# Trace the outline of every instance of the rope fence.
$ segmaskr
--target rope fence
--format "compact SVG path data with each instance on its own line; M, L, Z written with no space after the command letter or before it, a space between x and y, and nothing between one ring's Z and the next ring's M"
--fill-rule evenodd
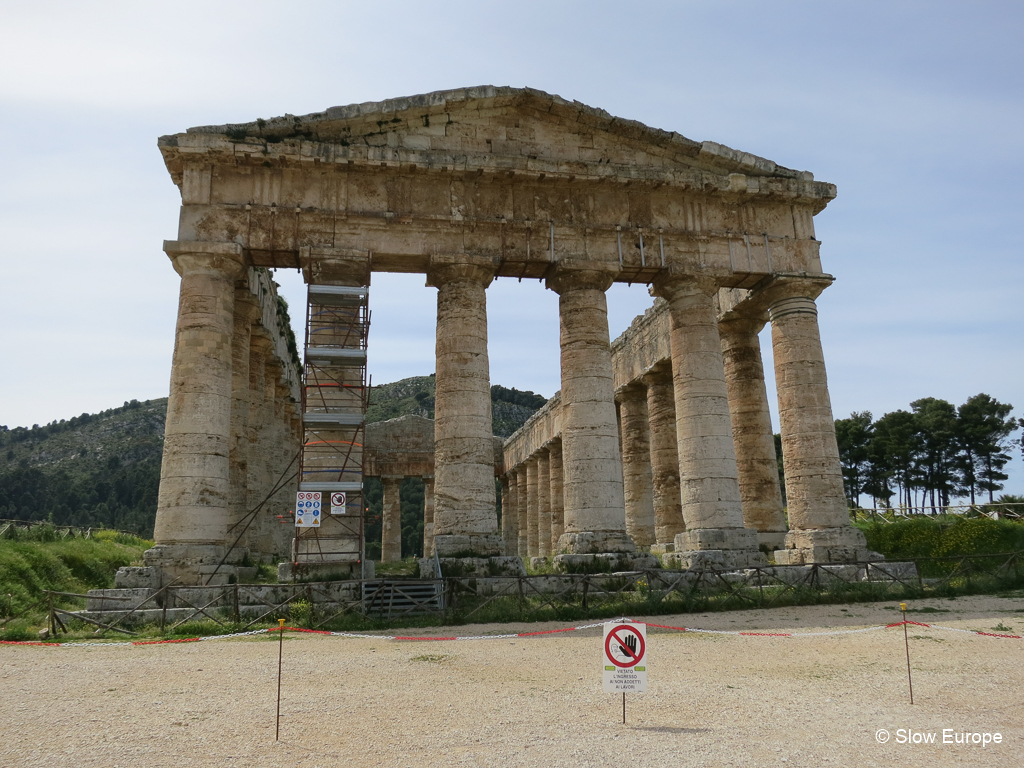
M228 634L176 639L111 642L98 641L90 642L60 642L0 640L0 645L56 647L116 647L145 646L201 642L254 636L284 631L305 634L339 638L407 642L470 641L503 640L539 637L600 628L606 623L623 622L637 622L632 619L623 618L556 629L516 633L458 636L412 636L369 634L353 632L340 632L284 626ZM888 624L852 629L829 629L813 632L750 631L720 630L646 623L647 627L673 632L685 632L694 634L729 635L750 638L802 638L852 635L910 626L967 634L979 637L1022 640L1024 636L968 629L905 620Z

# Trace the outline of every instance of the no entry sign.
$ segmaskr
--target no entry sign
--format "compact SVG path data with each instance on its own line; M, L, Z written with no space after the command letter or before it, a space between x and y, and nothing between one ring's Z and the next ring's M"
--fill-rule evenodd
M342 515L346 513L346 505L347 501L345 492L335 492L331 494L331 515Z
M604 692L641 693L647 691L646 657L646 625L638 623L621 622L604 624L603 669Z
M321 492L299 492L296 496L295 521L295 527L320 527L321 507Z

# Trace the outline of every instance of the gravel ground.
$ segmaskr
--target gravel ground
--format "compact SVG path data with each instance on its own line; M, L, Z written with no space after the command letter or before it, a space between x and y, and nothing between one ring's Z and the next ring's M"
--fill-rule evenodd
M945 766L1024 765L1024 641L910 627L915 704L908 702L903 629L811 638L708 635L648 629L649 693L628 696L626 725L621 724L621 697L601 692L601 628L540 637L479 641L403 642L301 635L285 639L281 741L273 740L278 641L264 637L141 647L81 648L1 647L0 765L61 767L262 766L557 766ZM865 627L900 620L893 606L879 603L653 617L656 624L763 632ZM912 620L986 631L1005 625L1024 635L1024 598L980 598L910 602L910 608L937 608L942 612L909 613ZM407 633L443 635L500 634L560 627L564 624L469 626ZM1003 743L984 745L941 744L943 730L1001 734ZM898 743L899 728L936 736L936 744ZM880 728L890 731L888 744L875 740Z

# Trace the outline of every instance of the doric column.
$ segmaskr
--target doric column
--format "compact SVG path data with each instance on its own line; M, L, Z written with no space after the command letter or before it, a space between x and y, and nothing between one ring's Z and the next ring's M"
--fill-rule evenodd
M433 553L434 535L434 477L423 477L424 487L424 550L423 548L424 557L431 557Z
M538 520L539 502L538 479L538 458L533 456L525 462L526 474L527 546L527 557L538 557Z
M232 392L232 342L234 327L235 281L244 274L240 246L225 243L169 242L164 246L181 278L179 306L166 423L159 495L154 536L157 544L146 559L187 583L197 583L215 568L223 551L228 526L230 424Z
M784 550L776 552L776 562L783 563L849 562L881 557L867 550L864 535L851 525L845 495L814 300L831 281L827 279L779 279L759 293L769 302L776 380L778 395L789 527Z
M272 352L272 344L264 329L253 325L250 340L249 379L249 413L247 423L248 442L247 461L247 504L249 509L254 509L263 502L266 494L265 479L270 472L267 451L267 436L269 427L266 420L267 361ZM258 541L257 529L251 527L246 536L247 545L255 550ZM266 513L265 507L258 513L258 517ZM290 529L287 534L290 539L295 533Z
M241 535L246 524L243 520L250 508L247 491L249 446L248 426L250 406L250 343L253 323L261 317L261 307L246 285L235 289L235 305L232 341L232 390L231 413L231 438L229 454L229 484L230 488L229 507L229 544ZM239 543L240 548L246 544L244 535Z
M519 520L518 505L518 487L515 469L511 470L501 479L502 485L502 536L505 543L504 555L513 557L518 555Z
M550 472L549 455L547 449L541 449L537 454L537 528L538 532L537 539L537 557L548 557L551 553L551 545Z
M517 552L519 557L527 559L529 550L528 531L529 531L527 502L528 496L528 481L526 463L519 465L516 469L517 495L518 541Z
M647 398L649 421L650 457L652 471L653 503L655 518L655 543L652 549L658 553L673 552L675 536L685 531L681 507L678 449L673 383L670 366L659 365L641 377L647 388Z
M382 476L383 492L382 515L382 562L397 562L401 560L401 516L400 487L403 478L398 476Z
M646 390L641 384L634 382L620 389L617 396L621 426L623 477L625 502L626 530L636 545L647 548L656 543L655 534L649 421Z
M781 547L787 528L779 484L777 462L758 334L764 324L763 320L736 317L720 320L719 324L744 521L745 527L758 532L759 543L773 550Z
M626 532L621 460L619 454L605 291L613 282L614 272L604 268L570 268L560 267L547 281L547 287L559 294L559 300L563 429L562 434L564 510L564 530L557 549L568 554L632 553L637 550Z
M435 547L440 557L470 552L480 556L502 555L503 544L497 529L494 484L494 462L488 356L485 288L493 278L496 266L495 260L467 255L432 256L428 270L428 284L438 287L436 342L435 453Z
M564 529L563 476L562 443L560 439L555 439L548 445L549 453L550 495L551 523L551 552L555 555L559 554L558 544Z
M689 566L736 567L765 563L764 555L759 551L756 533L744 528L721 347L713 298L718 289L714 284L683 276L663 275L655 280L652 291L669 303L670 336L681 489L682 513L687 530L675 537L675 550Z

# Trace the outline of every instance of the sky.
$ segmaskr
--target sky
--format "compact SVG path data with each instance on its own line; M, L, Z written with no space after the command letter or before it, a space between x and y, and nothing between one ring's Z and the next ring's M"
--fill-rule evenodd
M0 271L5 296L0 308L0 424L25 427L167 394L179 281L160 245L176 236L180 198L157 149L156 138L192 127L322 111L328 107L480 84L533 87L660 128L754 153L838 185L838 196L815 220L824 268L838 279L817 301L834 414L868 410L878 417L928 395L959 404L980 391L1016 406L1014 415L1024 416L1024 339L1021 320L1024 214L1024 5L1012 2L892 2L825 3L818 1L590 2L262 2L16 2L0 0ZM501 279L488 289L491 382L551 396L559 387L557 297L538 283ZM435 293L420 276L374 274L371 290L370 370L375 384L433 372ZM611 336L616 336L652 302L642 286L613 286L608 295ZM276 277L299 318L306 298L298 274L279 269ZM1024 494L1024 465L1017 451L1005 492ZM771 370L770 340L762 335L766 369Z

